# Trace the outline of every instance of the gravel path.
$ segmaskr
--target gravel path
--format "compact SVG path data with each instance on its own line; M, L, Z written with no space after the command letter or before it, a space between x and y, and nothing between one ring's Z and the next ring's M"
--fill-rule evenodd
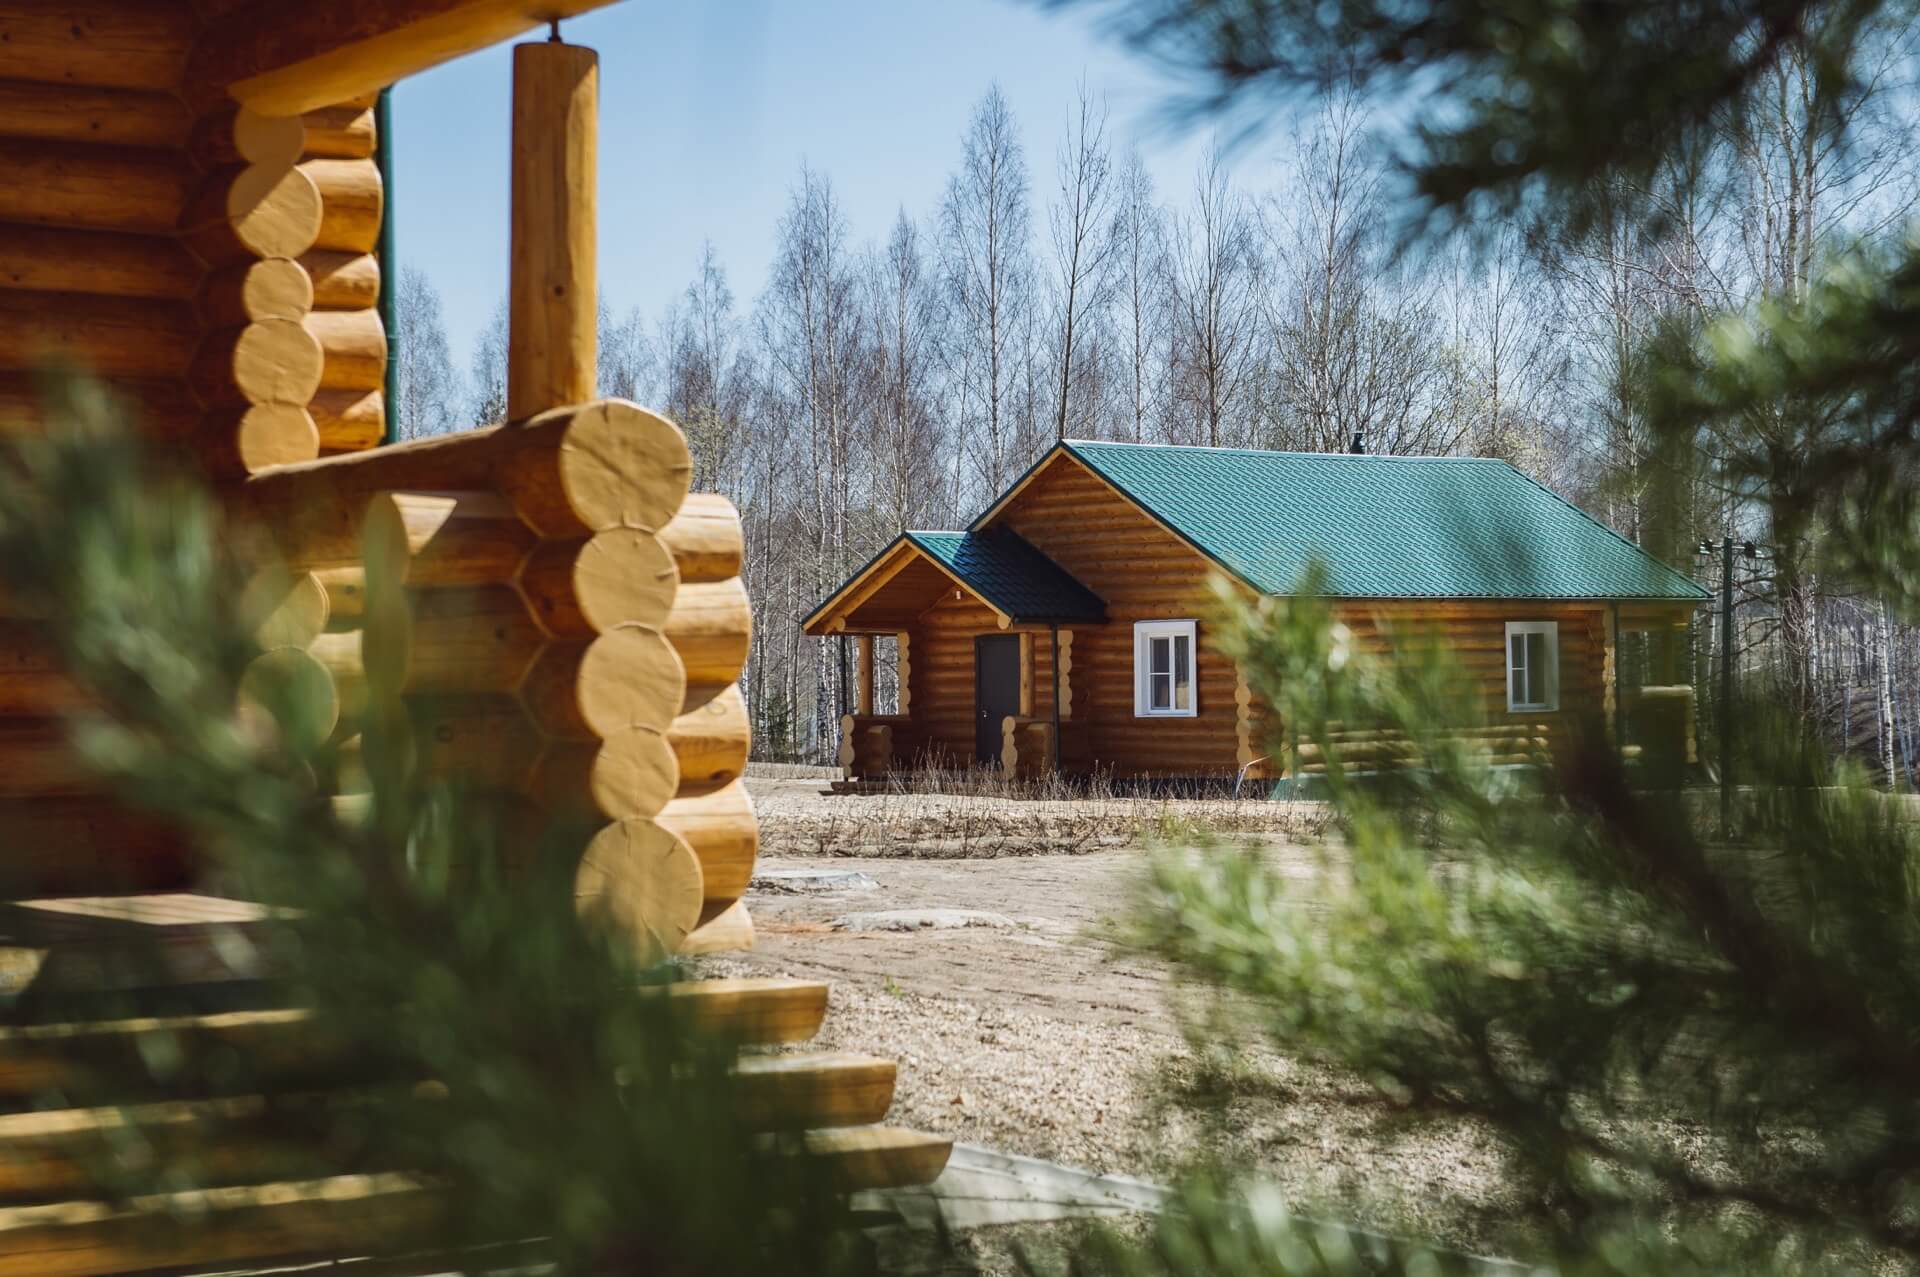
M1148 861L1146 852L1130 847L1060 854L1007 853L988 860L906 856L784 856L762 861L769 867L860 872L877 884L868 890L821 893L755 889L748 898L759 940L752 953L705 959L700 969L711 974L775 974L826 980L834 985L830 1013L813 1047L871 1052L900 1062L900 1085L889 1120L991 1147L1095 1170L1166 1180L1205 1150L1256 1165L1284 1185L1295 1208L1484 1252L1498 1247L1522 1211L1504 1149L1474 1124L1396 1110L1359 1080L1301 1063L1258 1043L1204 1068L1182 1036L1179 1004L1193 1005L1155 964L1119 951L1110 943ZM835 920L860 912L970 910L1002 915L1015 925L860 931L835 929ZM761 797L761 818L773 836L814 803L847 802L787 792ZM1316 853L1283 843L1263 850L1292 875L1320 873Z

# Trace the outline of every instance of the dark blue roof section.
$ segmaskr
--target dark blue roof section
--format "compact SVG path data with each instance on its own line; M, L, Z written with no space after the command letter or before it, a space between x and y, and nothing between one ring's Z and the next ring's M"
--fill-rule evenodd
M1105 603L1070 574L1019 535L1003 528L976 532L907 532L906 539L952 572L966 586L1017 623L1056 622L1091 623L1105 620Z

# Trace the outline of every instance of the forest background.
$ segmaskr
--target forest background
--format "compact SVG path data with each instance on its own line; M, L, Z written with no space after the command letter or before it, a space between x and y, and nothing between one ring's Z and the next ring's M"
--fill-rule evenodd
M601 298L601 390L663 409L689 433L699 488L729 495L745 518L755 633L745 684L760 758L827 762L848 697L845 654L798 631L810 608L904 528L958 528L1060 437L1299 450L1500 457L1717 591L1720 558L1696 553L1703 538L1755 543L1735 564L1734 664L1745 690L1771 689L1894 786L1912 787L1920 697L1920 633L1822 570L1822 548L1784 493L1736 477L1732 443L1705 426L1681 448L1655 435L1647 347L1657 334L1696 334L1769 298L1800 299L1830 257L1899 245L1920 203L1914 33L1891 23L1874 36L1841 143L1809 119L1819 69L1789 56L1772 68L1759 111L1696 144L1642 188L1597 192L1580 224L1553 225L1527 210L1480 211L1447 236L1396 219L1406 204L1399 150L1417 103L1382 106L1335 79L1282 123L1214 139L1183 190L1158 189L1140 155L1116 142L1108 104L1083 84L1058 137L1025 137L1003 92L989 84L949 141L953 170L935 207L901 208L889 225L857 225L827 172L799 163L775 220L774 254L759 296L738 298L711 243L690 264L687 286L657 314ZM468 352L452 349L439 288L401 254L396 342L403 438L497 422L505 409L505 297ZM1707 736L1714 730L1721 644L1716 610L1700 611L1689 652ZM1777 423L1782 441L1806 435L1799 421ZM1272 158L1265 181L1248 154ZM893 697L883 659L881 706Z

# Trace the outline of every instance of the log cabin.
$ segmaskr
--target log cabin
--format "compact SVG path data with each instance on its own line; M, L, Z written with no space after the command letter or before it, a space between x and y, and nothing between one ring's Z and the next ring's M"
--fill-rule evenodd
M1622 742L1635 733L1664 758L1695 762L1691 690L1672 655L1707 591L1499 459L1319 454L1066 440L1056 445L962 531L904 532L820 604L803 622L810 636L853 635L860 651L854 703L841 722L840 764L852 779L923 767L976 764L1016 773L1105 771L1122 778L1292 778L1324 767L1314 745L1292 743L1212 636L1218 577L1247 600L1294 593L1312 563L1323 566L1334 613L1366 650L1388 651L1395 635L1433 634L1465 674L1464 702L1491 759L1522 763L1584 716L1599 715ZM1615 675L1622 634L1660 634L1666 658L1646 685L1625 692ZM874 642L894 640L899 704L882 713L874 702ZM1365 725L1352 725L1352 759L1366 759Z
M83 370L118 394L130 435L201 472L236 520L258 526L276 546L286 597L259 631L260 661L297 669L329 710L339 767L316 778L342 812L365 804L356 739L374 685L398 691L426 775L459 777L585 835L561 847L580 913L610 922L650 957L742 948L753 942L744 896L758 849L758 822L742 781L751 738L739 686L750 630L739 515L723 497L689 492L692 458L675 422L596 391L598 53L566 41L558 24L609 0L0 0L0 441L49 429L37 378L47 365ZM160 1058L187 1037L297 1061L333 1039L300 1008L275 1005L276 981L220 976L236 927L266 925L266 910L215 895L195 836L117 800L67 748L67 717L101 708L63 666L57 637L0 593L0 876L23 897L9 902L11 955L40 954L29 995L58 973L107 971L101 946L182 953L180 987L111 990L231 1014L0 1027L0 1272L67 1277L393 1251L415 1245L410 1225L445 1204L406 1173L269 1183L281 1168L246 1131L187 1160L229 1177L178 1195L127 1202L92 1181L128 1138L113 1108L41 1111L107 1059ZM507 423L395 444L388 339L395 265L386 198L395 169L385 92L405 76L531 31L512 56L511 161ZM847 1189L926 1183L944 1166L951 1141L878 1125L893 1097L895 1064L859 1054L811 1053L740 1062L743 1121L805 1134L823 1169ZM828 987L785 979L689 981L672 987L692 1016L749 1044L804 1042L821 1026ZM363 528L405 580L405 608L370 602L360 564Z

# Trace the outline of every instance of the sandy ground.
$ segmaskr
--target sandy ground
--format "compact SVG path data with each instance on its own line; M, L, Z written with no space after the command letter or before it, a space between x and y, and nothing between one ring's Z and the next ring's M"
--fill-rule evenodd
M907 836L889 845L886 827L910 807L901 796L821 796L819 780L753 780L767 846L761 868L859 870L875 881L873 890L803 895L757 889L748 896L759 940L751 954L705 960L710 973L787 975L827 980L834 986L830 1014L814 1046L886 1054L902 1066L891 1120L988 1146L1101 1171L1165 1180L1205 1150L1255 1164L1280 1181L1297 1208L1482 1251L1496 1245L1519 1212L1502 1148L1467 1122L1407 1119L1357 1079L1335 1075L1256 1042L1214 1067L1203 1067L1180 1033L1179 1005L1193 1005L1152 962L1118 951L1110 942L1146 864L1140 833L1215 816L1261 848L1208 854L1266 854L1303 878L1318 872L1317 855L1280 832L1244 833L1247 822L1299 822L1301 813L1246 812L1244 803L1184 803L1173 821L1126 803L1127 837L1118 838L1121 816L1076 810L1089 804L993 802L997 833L960 843L928 839L941 798L913 795ZM839 930L835 922L861 912L960 909L999 915L1013 925L896 931ZM1071 854L1046 854L1047 838L1017 832L1053 821L1075 829L1097 823L1100 835L1070 839ZM879 855L797 854L805 847L842 849L848 836ZM822 822L858 833L821 841Z

